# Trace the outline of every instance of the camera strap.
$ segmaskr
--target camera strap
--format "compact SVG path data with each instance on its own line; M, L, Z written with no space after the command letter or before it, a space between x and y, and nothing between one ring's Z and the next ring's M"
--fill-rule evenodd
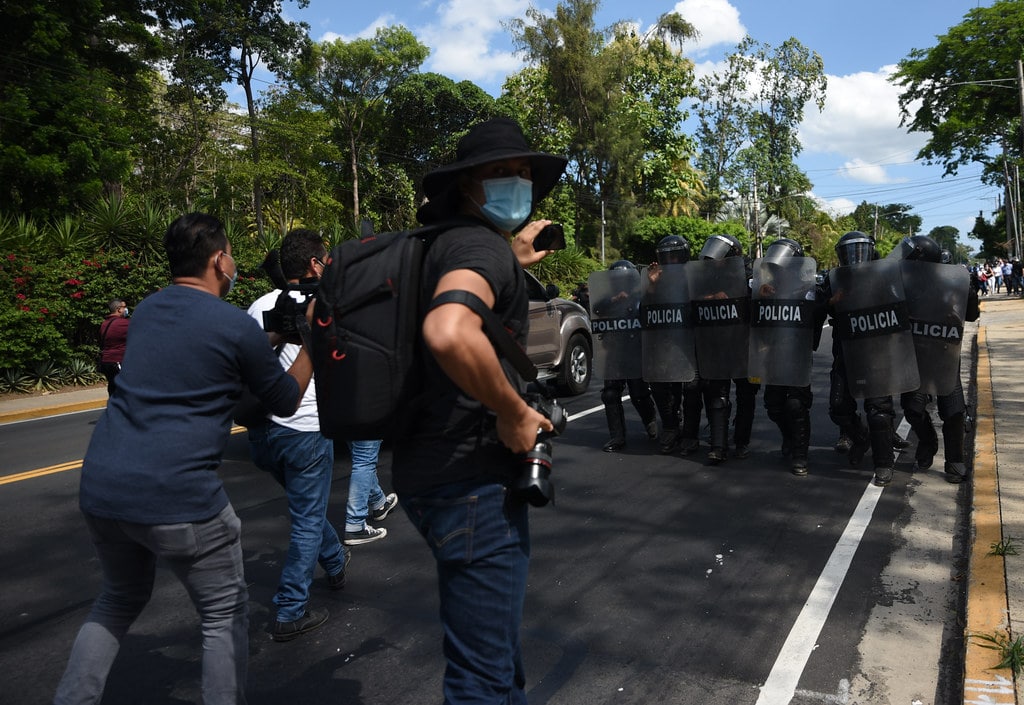
M457 303L467 306L483 320L486 334L500 355L510 362L525 381L534 381L537 376L537 370L526 354L503 324L498 316L476 294L463 290L450 290L440 294L431 301L427 311L444 304Z

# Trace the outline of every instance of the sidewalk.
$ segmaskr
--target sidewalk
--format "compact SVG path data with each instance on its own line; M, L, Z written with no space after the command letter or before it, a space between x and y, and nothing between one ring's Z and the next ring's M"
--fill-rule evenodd
M968 577L965 640L964 704L983 703L990 705L1024 705L1024 677L1016 680L1010 668L994 668L1003 656L974 635L986 635L1009 641L1024 636L1024 628L1016 620L1024 620L1024 421L1024 359L1017 345L1024 339L1024 299L994 295L983 299L975 351L965 350L964 376L976 381L967 392L969 403L976 403L971 523L968 544ZM108 398L105 385L82 390L0 400L0 424L104 407ZM967 361L972 351L976 361L976 376L968 372ZM1008 548L1006 556L993 555L993 547L999 545ZM1024 638L1019 653L1024 660Z

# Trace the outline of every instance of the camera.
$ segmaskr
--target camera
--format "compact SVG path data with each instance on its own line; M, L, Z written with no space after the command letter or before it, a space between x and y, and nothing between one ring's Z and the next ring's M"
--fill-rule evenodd
M269 252L261 267L269 276L275 287L282 290L273 309L263 313L263 327L265 331L276 333L286 340L300 342L300 320L304 319L309 302L318 290L319 280L314 278L302 279L297 283L290 283L285 277L280 264L280 252L276 249ZM291 292L299 292L299 297L293 296Z
M542 414L552 422L553 431L542 431L538 434L535 446L525 454L523 469L513 488L513 497L537 507L542 507L553 501L555 492L550 476L552 467L552 454L551 439L564 431L568 418L564 409L556 400L547 398L539 394L529 394L526 399L529 406Z
M535 251L558 250L566 248L566 243L563 226L557 223L551 223L543 228L533 241L533 246Z

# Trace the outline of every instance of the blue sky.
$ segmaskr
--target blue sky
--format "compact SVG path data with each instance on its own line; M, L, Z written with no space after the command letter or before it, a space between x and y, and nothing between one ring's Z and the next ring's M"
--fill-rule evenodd
M698 73L707 72L746 35L776 47L791 36L822 56L829 82L825 109L820 115L812 104L806 111L800 139L805 149L797 161L815 185L812 194L835 213L849 212L859 203L908 203L923 220L923 233L943 224L959 228L962 243L978 247L966 238L980 210L990 219L999 193L979 182L980 166L965 166L956 177L941 178L943 169L914 161L927 136L899 128L898 89L885 80L894 65L914 48L929 48L970 9L991 3L966 0L748 0L604 0L597 18L601 27L623 19L647 28L662 13L675 10L698 28L702 36L684 51L696 64ZM392 0L382 3L340 3L335 0L311 0L303 11L286 1L285 14L308 23L315 41L372 36L378 26L404 24L432 51L422 70L439 72L456 80L471 80L496 96L506 75L522 67L501 24L509 18L524 16L528 0ZM532 4L541 10L553 10L556 0L537 0Z

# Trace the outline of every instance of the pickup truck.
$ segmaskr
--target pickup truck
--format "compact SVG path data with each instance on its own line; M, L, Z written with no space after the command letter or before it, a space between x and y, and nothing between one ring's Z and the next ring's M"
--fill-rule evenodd
M538 380L551 380L561 395L580 395L588 389L593 370L593 348L589 313L578 303L560 297L557 286L552 285L544 286L529 272L525 272L530 301L529 312L529 330L527 342L527 355L538 368Z

